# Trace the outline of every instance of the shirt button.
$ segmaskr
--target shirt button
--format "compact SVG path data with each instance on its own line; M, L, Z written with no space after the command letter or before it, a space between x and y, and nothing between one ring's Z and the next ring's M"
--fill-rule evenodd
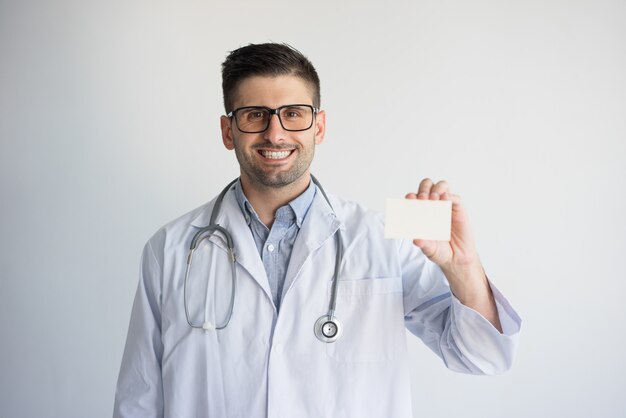
M273 244L269 244L267 247L267 248L269 252L273 252L275 248Z

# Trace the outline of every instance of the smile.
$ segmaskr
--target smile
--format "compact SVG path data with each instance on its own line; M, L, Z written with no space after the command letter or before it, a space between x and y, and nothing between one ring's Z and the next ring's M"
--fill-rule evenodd
M293 150L274 151L266 150L259 150L259 153L264 157L270 159L283 159L289 156L293 151Z

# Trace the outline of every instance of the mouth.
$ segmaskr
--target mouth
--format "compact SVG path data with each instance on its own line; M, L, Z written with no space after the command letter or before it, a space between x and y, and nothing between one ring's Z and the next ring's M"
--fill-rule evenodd
M272 150L262 149L257 151L260 155L266 159L273 160L282 160L288 158L295 150L296 149L284 150Z

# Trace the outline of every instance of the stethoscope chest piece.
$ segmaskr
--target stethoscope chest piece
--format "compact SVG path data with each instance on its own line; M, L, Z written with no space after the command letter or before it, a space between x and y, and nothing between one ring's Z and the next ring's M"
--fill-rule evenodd
M327 315L322 315L315 323L314 328L314 332L316 336L319 340L323 342L330 343L334 342L341 336L342 332L342 326L340 321L336 317Z

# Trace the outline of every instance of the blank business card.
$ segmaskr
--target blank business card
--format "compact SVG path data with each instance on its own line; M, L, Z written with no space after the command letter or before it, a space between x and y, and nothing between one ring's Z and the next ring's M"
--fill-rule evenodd
M408 199L393 199L389 198L386 202L385 231L385 238L392 238L419 239L429 240L450 241L451 227L451 217L452 201L439 201Z

